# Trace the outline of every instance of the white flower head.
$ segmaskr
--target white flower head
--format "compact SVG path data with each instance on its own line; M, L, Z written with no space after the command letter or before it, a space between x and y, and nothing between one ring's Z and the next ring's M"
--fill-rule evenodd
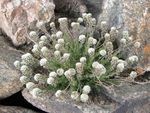
M48 38L44 35L43 34L40 38L40 40L46 42L47 44Z
M116 27L111 27L111 31L116 31Z
M61 52L57 50L54 52L54 56L57 58L60 58L61 56Z
M97 44L97 40L95 39L93 39L93 45L96 45Z
M90 14L89 12L87 15L88 18L91 18L92 16L91 12Z
M123 38L128 39L129 37L129 32L127 31L123 31Z
M31 31L29 34L30 38L33 42L37 43L39 39L37 38L39 38L36 32L35 31Z
M94 38L93 37L89 37L88 40L88 44L91 45L93 44L93 40Z
M96 45L97 41L97 40L92 37L89 37L88 40L88 44L91 45Z
M78 29L80 25L78 22L72 22L71 25L72 28L77 28Z
M32 90L35 86L36 85L32 82L28 82L27 84L26 82L26 87L28 90Z
M66 70L64 74L67 79L71 79L73 76L74 74L75 76L76 71L71 68L67 70L67 72Z
M60 45L62 44L56 44L55 47L56 50L60 50L62 46Z
M81 102L85 102L84 103L88 101L89 100L89 96L86 94L81 94L80 97Z
M126 39L124 38L123 37L120 41L120 43L125 45L126 43Z
M138 76L137 72L133 71L129 74L130 76L130 78L134 79Z
M63 60L67 61L70 57L70 53L64 53L63 56Z
M117 66L117 70L116 68L117 72L119 72L119 73L124 71L125 66L124 63L119 63Z
M113 50L113 45L111 41L110 41L106 43L106 48L108 51Z
M53 77L53 78L57 77L57 73L54 71L53 71L49 73L49 77Z
M100 50L99 52L101 56L105 56L107 54L106 50Z
M83 13L82 15L83 19L86 19L87 17L87 13Z
M79 17L77 21L80 23L84 22L83 21L83 18Z
M115 56L113 56L111 62L112 67L115 68L118 63L119 58Z
M84 64L85 62L86 64L86 59L87 61L86 57L81 57L80 60L80 62Z
M104 37L105 37L105 40L110 41L110 34L108 33L106 33Z
M43 41L39 41L39 47L41 48L47 44Z
M64 70L62 68L58 68L60 69L57 69L57 73L60 77L61 76L64 74Z
M65 23L69 20L65 17L63 18L59 18L58 21L60 24L63 23Z
M30 79L26 76L22 76L20 77L20 81L22 84L26 84L29 80Z
M42 58L41 60L40 58L40 66L46 66L47 64L47 59L46 58Z
M73 91L71 94L71 98L74 100L77 100L79 97L79 93L77 91Z
M106 73L106 68L101 64L99 64L95 66L94 70L94 74L100 76Z
M21 58L23 63L27 65L33 65L35 63L35 59L32 55L31 53L27 53L21 56Z
M38 49L39 49L39 45L37 44L36 44L32 47Z
M57 43L58 41L58 45L59 44L63 45L65 43L64 39L60 38L62 39L58 39Z
M86 38L86 36L84 35L80 35L79 38L79 42L83 44L85 42Z
M22 65L20 69L21 73L26 76L28 76L32 75L32 69L25 65Z
M34 76L34 80L37 82L41 80L42 79L42 75L38 73L39 74L35 74Z
M62 90L57 90L55 94L56 97L59 98L62 96L63 92Z
M128 59L130 63L133 63L138 62L138 57L135 55L131 56L128 58Z
M93 56L95 52L95 49L93 48L89 48L88 50L88 54L91 56Z
M55 23L53 22L51 22L50 25L51 29L53 27L55 27Z
M135 48L140 48L141 44L140 42L135 42L134 45Z
M93 62L92 66L94 69L94 75L99 75L100 76L106 73L106 69L103 65L98 62Z
M96 61L92 63L92 67L95 68L99 65L99 62Z
M119 59L118 59L117 63L118 61L118 65L119 63L123 63L125 67L126 65L127 67L127 62L125 60Z
M60 25L60 29L63 30L65 30L67 28L68 30L68 19L64 17L65 18L59 18L58 21Z
M45 46L43 47L42 47L41 51L44 57L48 57L50 55L49 51L50 52L48 48Z
M34 55L34 56L39 57L40 57L41 51L40 52L40 48L37 44L35 45L34 45L32 50L31 50Z
M42 95L43 91L42 90L38 88L34 88L31 92L32 96L35 98L40 97Z
M52 40L57 38L56 34L52 34L51 37Z
M56 34L56 36L58 39L63 37L63 32L62 31L58 31Z
M112 61L118 61L120 59L118 57L114 56L112 57Z
M76 70L73 68L71 68L67 71L69 71L71 75L75 75L76 74Z
M106 21L102 21L101 24L101 29L106 30L107 28L107 22Z
M83 70L83 63L79 62L77 62L76 65L76 69L77 73L82 74Z
M93 19L91 20L94 25L96 24L96 19L95 18L91 18Z
M20 69L21 67L21 62L17 60L17 61L14 62L14 67L15 65L16 69Z
M131 36L126 39L130 42L133 41L133 37Z
M89 94L91 90L91 87L89 85L85 85L83 88L83 93L85 94Z
M49 77L47 80L47 84L52 85L54 84L55 80L53 77Z

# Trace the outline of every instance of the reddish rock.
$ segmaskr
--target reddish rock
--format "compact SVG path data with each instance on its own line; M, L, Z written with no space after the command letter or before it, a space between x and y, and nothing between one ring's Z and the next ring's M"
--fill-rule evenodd
M0 0L0 22L0 27L11 39L14 44L14 45L18 46L23 44L27 42L27 36L28 38L27 31L28 27L31 26L37 22L40 21L49 22L52 17L54 13L54 10L55 6L52 1L46 0Z

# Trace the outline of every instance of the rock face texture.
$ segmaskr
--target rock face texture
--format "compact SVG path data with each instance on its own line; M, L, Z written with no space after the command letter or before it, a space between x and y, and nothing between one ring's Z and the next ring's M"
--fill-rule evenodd
M34 112L34 111L23 108L17 107L4 106L0 106L0 113L36 113L38 112Z
M48 0L0 0L0 27L11 39L14 45L18 46L23 44L27 42L27 36L28 38L27 31L30 25L31 26L35 26L35 23L41 21L45 22L49 21L52 17L54 13L54 10L55 6L51 0L50 1Z
M149 113L150 109L149 107L150 105L150 97L140 97L142 98L134 99L124 102L116 111L112 112L114 113Z
M68 99L62 100L57 99L53 94L48 93L43 95L43 96L35 98L33 98L33 96L29 93L27 89L24 89L22 92L23 97L30 103L34 106L40 109L49 113L112 113L112 111L114 111L117 105L118 104L112 103L107 105L103 105L97 104L97 105L92 102L89 104L90 103L86 104L85 104L78 102L76 103L69 99L70 97Z
M122 31L123 30L128 30L131 35L132 35L133 39L137 39L142 44L142 48L138 50L138 53L141 53L141 55L143 58L141 62L140 61L140 66L145 70L150 71L150 49L150 0L106 0L104 1L103 2L102 8L102 12L99 16L98 22L99 26L101 21L104 20L105 20L109 23L107 24L111 27L114 26L118 28L118 30Z
M134 84L126 83L122 83L120 86L112 87L107 90L106 95L119 103L121 103L127 100L135 99L143 97L150 97L150 91L149 86L150 88L150 83L142 84Z
M22 86L20 82L19 81L20 74L15 68L13 65L13 62L17 59L19 59L21 54L16 50L10 47L9 47L7 42L5 42L4 37L0 36L0 99L6 98L7 97L17 92L21 89Z

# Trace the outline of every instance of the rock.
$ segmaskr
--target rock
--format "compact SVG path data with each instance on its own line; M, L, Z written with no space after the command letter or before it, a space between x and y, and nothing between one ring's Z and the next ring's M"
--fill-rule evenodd
M0 0L0 17L1 24L0 22L0 27L11 39L14 45L17 46L21 45L27 42L27 40L28 34L27 36L28 28L31 27L35 27L35 23L40 21L47 22L51 19L54 13L54 10L55 6L52 1L46 0L9 0Z
M98 17L102 12L102 5L104 0L84 0L84 2L87 8L88 12L92 13L92 14L95 18L99 18Z
M7 46L9 45L4 39L4 37L0 36L0 99L2 99L12 95L13 94L17 92L21 89L22 85L19 81L20 74L15 68L13 65L13 62L17 59L19 59L21 55L19 51L16 50L11 47Z
M22 92L23 97L30 103L34 106L40 109L49 113L112 113L112 111L114 111L117 105L117 104L112 103L107 105L103 105L97 104L92 103L92 102L87 104L83 103L77 102L76 103L71 100L67 99L63 100L59 100L52 95L54 94L48 94L50 93L44 94L40 97L34 98L33 97L28 91L27 89L24 89Z
M150 109L149 105L150 107L150 97L142 97L137 99L132 99L123 103L117 110L112 113L149 113Z
M125 83L123 83L119 86L112 86L102 93L104 93L113 100L119 103L120 103L131 100L132 99L138 99L142 97L149 98L150 98L150 83L140 84L134 84L123 82Z
M54 0L55 5L56 7L55 8L55 12L60 14L59 15L59 16L62 15L67 16L71 16L71 18L76 17L78 17L83 13L87 11L87 8L84 3L83 0Z
M150 10L150 1L148 0L110 0L107 0L103 1L102 13L100 15L98 21L98 27L100 24L100 22L104 20L107 21L107 22L109 26L110 27L114 26L118 28L119 31L126 30L127 30L131 33L129 34L132 35L133 39L137 39L142 45L141 49L138 49L137 52L142 58L139 63L140 67L141 68L146 71L150 71L150 53L149 55L150 49ZM131 53L132 52L136 50L131 49Z
M19 107L7 106L1 106L0 104L0 113L36 113L38 112L34 112L34 111L23 108Z

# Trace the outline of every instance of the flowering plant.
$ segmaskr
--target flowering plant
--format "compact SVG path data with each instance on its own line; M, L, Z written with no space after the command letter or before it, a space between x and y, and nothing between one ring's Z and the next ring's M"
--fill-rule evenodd
M132 39L129 35L127 31L124 31L118 47L115 46L116 40L118 40L119 34L118 30L114 26L108 32L108 26L105 21L101 22L101 38L98 37L94 38L94 32L96 28L96 19L91 17L93 16L89 13L87 14L83 14L82 17L78 18L77 22L72 22L70 28L69 26L67 18L59 18L58 20L60 27L59 31L56 28L54 22L50 23L51 31L51 35L44 34L39 38L38 34L34 31L29 32L30 38L34 43L31 53L27 53L21 56L22 61L15 61L14 63L15 67L21 71L22 75L20 78L21 82L26 85L26 87L33 96L33 97L37 97L41 95L46 91L56 91L55 96L58 98L62 98L67 90L70 94L70 97L74 100L78 101L87 102L89 98L89 93L99 92L99 86L106 84L112 84L116 82L115 78L116 74L118 77L125 69L130 68L134 68L139 60L136 54L131 55L126 59L124 59L123 54L128 45L134 45L135 49L140 48L140 43L138 42L133 43ZM132 79L136 78L137 74L134 70L129 74Z

